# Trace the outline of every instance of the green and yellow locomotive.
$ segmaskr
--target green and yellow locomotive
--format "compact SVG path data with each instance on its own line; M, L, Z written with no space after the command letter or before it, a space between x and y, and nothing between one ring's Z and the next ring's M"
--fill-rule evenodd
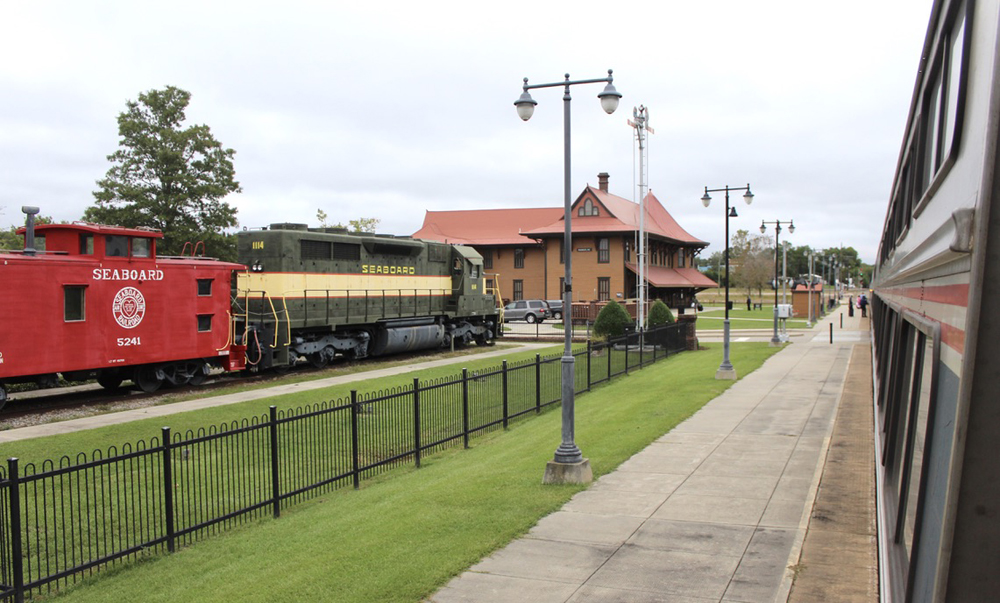
M249 365L260 369L288 366L303 358L319 368L338 355L357 358L471 343L490 346L499 334L498 301L485 287L482 258L473 248L395 236L352 233L336 228L310 228L302 224L274 224L265 229L243 231L238 234L238 259L248 270L237 275L235 290L237 333L243 331Z

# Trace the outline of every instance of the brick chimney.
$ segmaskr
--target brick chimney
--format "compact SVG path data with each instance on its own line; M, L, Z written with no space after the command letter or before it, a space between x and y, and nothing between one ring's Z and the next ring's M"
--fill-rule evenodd
M609 174L605 172L602 172L598 174L599 185L599 189L603 192L608 192L608 186Z

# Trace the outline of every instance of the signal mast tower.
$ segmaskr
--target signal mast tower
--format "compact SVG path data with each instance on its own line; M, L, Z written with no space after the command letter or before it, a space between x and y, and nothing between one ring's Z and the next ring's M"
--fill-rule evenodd
M627 124L635 129L638 143L639 155L639 227L637 251L638 267L638 287L637 327L645 329L647 261L646 253L647 247L645 227L645 199L647 190L646 173L645 140L646 132L652 134L656 132L648 124L648 109L641 105L633 110L633 120L628 120Z

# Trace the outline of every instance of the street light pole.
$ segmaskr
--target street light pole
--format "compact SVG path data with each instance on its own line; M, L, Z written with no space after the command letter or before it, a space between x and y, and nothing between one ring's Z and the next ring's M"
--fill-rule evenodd
M778 290L779 268L779 242L782 220L774 221L762 221L759 231L763 234L767 231L766 224L774 224L776 236L775 241L775 276L774 283L775 297L773 312L773 336L770 342L772 346L779 345L783 342L778 333ZM788 228L790 235L795 229L793 220L788 221Z
M716 374L716 379L729 379L734 381L737 377L736 372L730 361L730 327L729 312L730 302L729 298L730 276L729 245L729 217L738 217L735 207L730 208L729 199L729 192L745 190L743 197L747 205L751 204L754 196L751 192L749 182L746 187L729 187L728 185L723 188L711 189L706 188L701 201L706 208L710 205L711 199L709 192L725 192L725 304L723 360Z
M562 440L554 455L554 459L547 464L543 480L544 483L587 483L592 481L592 471L589 463L575 443L575 374L574 359L571 347L572 340L571 197L571 110L570 86L579 84L606 83L605 88L598 96L606 113L611 114L616 110L622 95L613 86L612 69L605 78L571 81L568 72L563 82L529 85L528 78L524 78L523 93L515 103L519 117L524 121L531 119L536 103L527 91L534 89L564 86L563 104L564 112L564 264L564 354L561 359L562 373Z

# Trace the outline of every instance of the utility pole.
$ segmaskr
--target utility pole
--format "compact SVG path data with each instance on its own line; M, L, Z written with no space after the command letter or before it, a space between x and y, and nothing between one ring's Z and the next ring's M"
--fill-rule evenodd
M635 129L639 151L639 227L637 253L638 281L637 327L643 330L645 326L646 301L646 274L647 270L645 220L645 200L647 188L645 167L646 163L645 152L645 132L656 133L653 129L648 126L648 109L641 105L633 110L634 121L628 119L627 124Z

